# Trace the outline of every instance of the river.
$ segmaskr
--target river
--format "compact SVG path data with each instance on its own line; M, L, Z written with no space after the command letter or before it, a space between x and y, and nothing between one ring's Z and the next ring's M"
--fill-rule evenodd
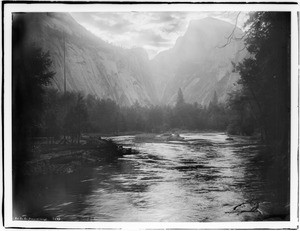
M185 141L155 142L136 142L133 136L125 136L109 137L119 144L137 150L138 154L128 155L106 162L94 168L88 168L76 173L68 174L59 177L55 176L41 176L32 180L31 189L38 193L27 192L27 199L31 205L26 214L19 214L28 217L45 217L49 219L68 221L104 221L129 222L133 221L154 222L196 222L219 221L235 221L256 220L259 214L255 212L235 212L242 208L234 208L243 203L251 201L266 201L269 193L266 189L264 181L260 173L261 166L257 161L253 164L253 159L260 149L259 145L251 139L239 138L228 140L228 136L223 133L186 133L181 135ZM247 205L251 209L251 205Z

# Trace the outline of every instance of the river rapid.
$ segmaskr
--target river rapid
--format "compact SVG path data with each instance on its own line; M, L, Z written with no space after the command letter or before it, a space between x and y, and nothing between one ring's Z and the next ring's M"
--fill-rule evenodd
M243 203L255 201L260 202L267 201L270 194L261 175L263 163L252 160L261 148L256 141L244 138L235 138L230 141L225 133L186 133L181 135L185 141L151 142L137 142L134 136L123 136L109 137L119 144L125 147L137 150L137 154L126 155L106 162L97 167L83 169L82 171L60 176L45 176L35 177L28 185L28 191L24 190L24 197L31 206L27 208L26 213L18 216L68 221L101 221L130 222L134 221L149 222L185 222L236 221L257 220L260 214L256 211L251 211L251 204L240 205ZM238 212L242 206L249 206L243 210L250 212Z

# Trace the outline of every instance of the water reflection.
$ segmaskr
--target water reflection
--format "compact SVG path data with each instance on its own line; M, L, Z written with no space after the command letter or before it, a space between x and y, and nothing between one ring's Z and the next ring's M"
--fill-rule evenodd
M226 140L227 135L216 133L204 133L202 134L184 134L183 136L187 142L151 143L134 143L134 136L112 137L117 143L139 150L138 154L125 156L114 160L108 160L96 168L86 170L77 174L70 174L59 179L49 177L36 179L26 182L27 191L23 192L19 202L26 201L27 205L19 207L19 214L27 214L28 216L55 217L59 216L61 220L125 221L174 221L178 222L199 221L240 221L248 219L255 219L255 216L243 215L235 213L228 213L233 207L249 199L266 198L266 193L262 189L264 183L260 174L256 174L261 166L254 163L251 159L259 149L255 149L256 145L248 141L240 140L234 142ZM247 142L248 149L244 149Z
M39 218L51 220L62 219L65 217L72 221L72 216L81 212L86 206L85 200L87 195L89 194L94 186L94 171L90 169L83 169L82 172L66 175L58 176L60 177L49 175L50 176L29 177L23 181L15 197L14 217L20 217ZM81 188L77 186L81 184ZM73 219L76 220L76 215Z

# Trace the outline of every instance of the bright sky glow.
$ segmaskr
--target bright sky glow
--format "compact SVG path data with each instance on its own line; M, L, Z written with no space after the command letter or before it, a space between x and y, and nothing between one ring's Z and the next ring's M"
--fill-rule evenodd
M150 58L152 58L160 52L173 47L178 37L184 34L191 20L201 19L207 17L213 17L235 24L238 12L73 12L71 14L75 20L91 32L105 41L118 46L126 48L141 47L146 50ZM241 12L237 23L238 27L242 28L247 18L247 12Z

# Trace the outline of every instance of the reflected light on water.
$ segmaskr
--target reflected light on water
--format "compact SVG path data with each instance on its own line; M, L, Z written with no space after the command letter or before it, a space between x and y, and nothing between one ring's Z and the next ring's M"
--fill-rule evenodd
M255 174L245 176L245 164L248 160L249 155L236 144L241 142L226 141L227 135L220 133L201 133L195 134L189 133L180 135L185 138L183 142L136 142L133 136L110 137L119 144L136 149L138 154L124 156L111 162L104 163L96 168L89 169L79 174L71 174L60 179L61 183L52 180L53 188L46 191L47 196L38 200L39 208L52 216L58 216L63 220L83 220L128 222L133 221L189 222L214 221L242 221L246 219L251 219L251 214L244 214L230 213L235 206L258 195L265 196L260 187L261 183ZM64 185L71 180L73 184L65 190L63 195L59 195L55 189ZM250 147L256 145L249 143Z

